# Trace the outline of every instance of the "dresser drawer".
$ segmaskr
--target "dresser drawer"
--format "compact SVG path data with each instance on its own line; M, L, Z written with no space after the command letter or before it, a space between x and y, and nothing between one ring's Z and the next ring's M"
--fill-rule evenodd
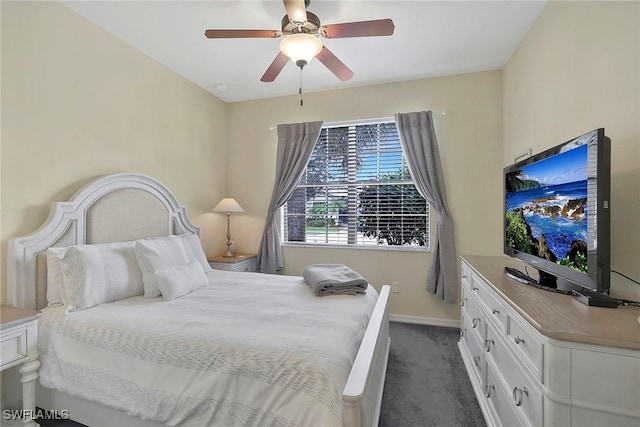
M497 332L493 324L488 324L486 332L487 336L485 343L486 357L491 359L495 365L500 368L501 377L515 407L517 412L522 412L522 415L533 425L540 425L542 418L542 393L535 379L531 378L522 368L520 358L510 351L501 333Z
M476 299L471 293L461 301L461 304L465 304L461 307L461 313L463 313L466 318L469 333L474 334L479 342L484 342L484 315Z
M481 279L475 276L473 280L475 289L474 293L480 302L488 316L490 318L497 322L500 326L502 331L506 331L508 314L506 305L499 298L493 290Z
M470 295L470 282L463 279L461 283L461 305L464 306L464 299L469 297Z
M542 369L543 347L542 341L538 337L536 331L527 325L515 315L511 314L508 319L507 336L507 341L514 352L515 352L526 362L526 366L538 380L542 382Z
M233 270L235 271L246 272L255 272L256 270L256 260L257 259L253 258L239 263L237 263L237 268Z
M483 390L484 395L491 417L497 426L509 427L522 426L523 422L515 410L515 406L511 403L511 398L502 384L497 370L494 364L488 358L485 362L485 369L486 375Z
M484 362L484 353L481 342L477 336L477 334L469 333L472 328L467 318L462 315L461 320L462 320L461 339L464 342L474 369L474 375L479 385L482 384L482 369Z
M465 312L468 313L469 309L469 304L468 302L470 298L474 298L471 296L470 285L467 283L463 282L461 288L461 298L460 300L461 312Z
M2 334L1 349L0 355L2 368L27 356L27 328L15 328L5 333Z
M461 282L463 286L471 287L470 286L473 275L472 269L464 262L462 262L462 271Z

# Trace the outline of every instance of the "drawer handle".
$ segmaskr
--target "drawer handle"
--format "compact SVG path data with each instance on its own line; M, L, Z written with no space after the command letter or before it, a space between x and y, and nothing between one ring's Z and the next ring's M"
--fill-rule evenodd
M519 336L516 335L514 338L515 343L517 344L524 343L525 341L524 339L519 337Z
M468 279L468 276L467 275L463 275L462 278L464 279Z
M460 336L461 340L463 338L465 334L466 328L461 328L460 332Z
M471 290L474 291L478 291L479 288L475 287L475 286L473 283L471 286Z
M495 344L494 340L489 338L488 337L485 341L485 348L486 352L490 352L491 346L491 345Z
M486 398L490 398L492 393L492 390L496 390L495 389L494 383L489 384L485 385L485 396Z
M472 327L475 329L480 323L481 319L479 318L473 318L472 323Z
M466 297L464 298L462 298L461 303L461 307L464 307L467 299Z
M492 310L492 314L496 315L500 313L500 311L498 309L494 308Z
M478 367L480 366L480 355L477 354L473 356L475 366Z
M528 397L528 390L526 386L525 386L521 388L519 387L514 387L512 395L515 406L519 407L522 403L522 396L523 394Z

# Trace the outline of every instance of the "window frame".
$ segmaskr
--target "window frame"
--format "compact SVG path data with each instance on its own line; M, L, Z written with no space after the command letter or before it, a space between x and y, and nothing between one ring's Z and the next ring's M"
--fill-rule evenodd
M424 246L410 245L368 244L348 243L327 243L307 242L287 241L285 233L286 231L286 202L278 209L277 213L281 239L281 246L288 247L301 247L356 250L377 250L415 252L430 252L431 247L432 223L430 203L425 200L426 212L426 241ZM322 123L321 131L327 128L350 127L395 122L395 117L384 117L380 118L340 121ZM415 187L415 181L412 180ZM402 155L404 159L404 151Z

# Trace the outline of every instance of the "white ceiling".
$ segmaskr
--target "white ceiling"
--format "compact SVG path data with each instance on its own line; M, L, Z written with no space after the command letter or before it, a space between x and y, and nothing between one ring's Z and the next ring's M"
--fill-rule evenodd
M341 82L317 60L312 61L303 71L303 91L309 92L408 80L503 68L544 6L544 1L450 1L349 0L345 1L311 0L308 10L318 15L323 24L390 18L395 22L395 33L388 37L322 39L325 45L356 74L350 81ZM69 7L147 55L225 101L229 102L297 94L300 77L299 69L290 61L273 83L260 83L260 78L278 53L280 39L208 39L203 35L206 29L280 29L280 22L286 11L281 0L133 1L61 1Z

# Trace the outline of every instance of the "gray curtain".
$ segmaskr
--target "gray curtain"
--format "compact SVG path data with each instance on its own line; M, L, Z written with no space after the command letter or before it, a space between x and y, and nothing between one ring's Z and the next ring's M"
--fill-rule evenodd
M419 193L432 205L438 210L438 217L436 234L432 242L432 261L427 276L427 291L434 294L449 303L455 303L457 299L458 282L457 271L457 262L454 238L454 224L448 208L445 186L437 141L433 124L432 112L428 111L409 113L398 113L395 117L403 151L407 160L409 170Z
M275 183L265 223L265 227L257 257L257 272L273 274L283 268L284 264L280 241L280 234L278 224L274 220L276 211L287 201L297 186L305 169L317 141L323 121L292 124L277 125L278 138L276 172Z

